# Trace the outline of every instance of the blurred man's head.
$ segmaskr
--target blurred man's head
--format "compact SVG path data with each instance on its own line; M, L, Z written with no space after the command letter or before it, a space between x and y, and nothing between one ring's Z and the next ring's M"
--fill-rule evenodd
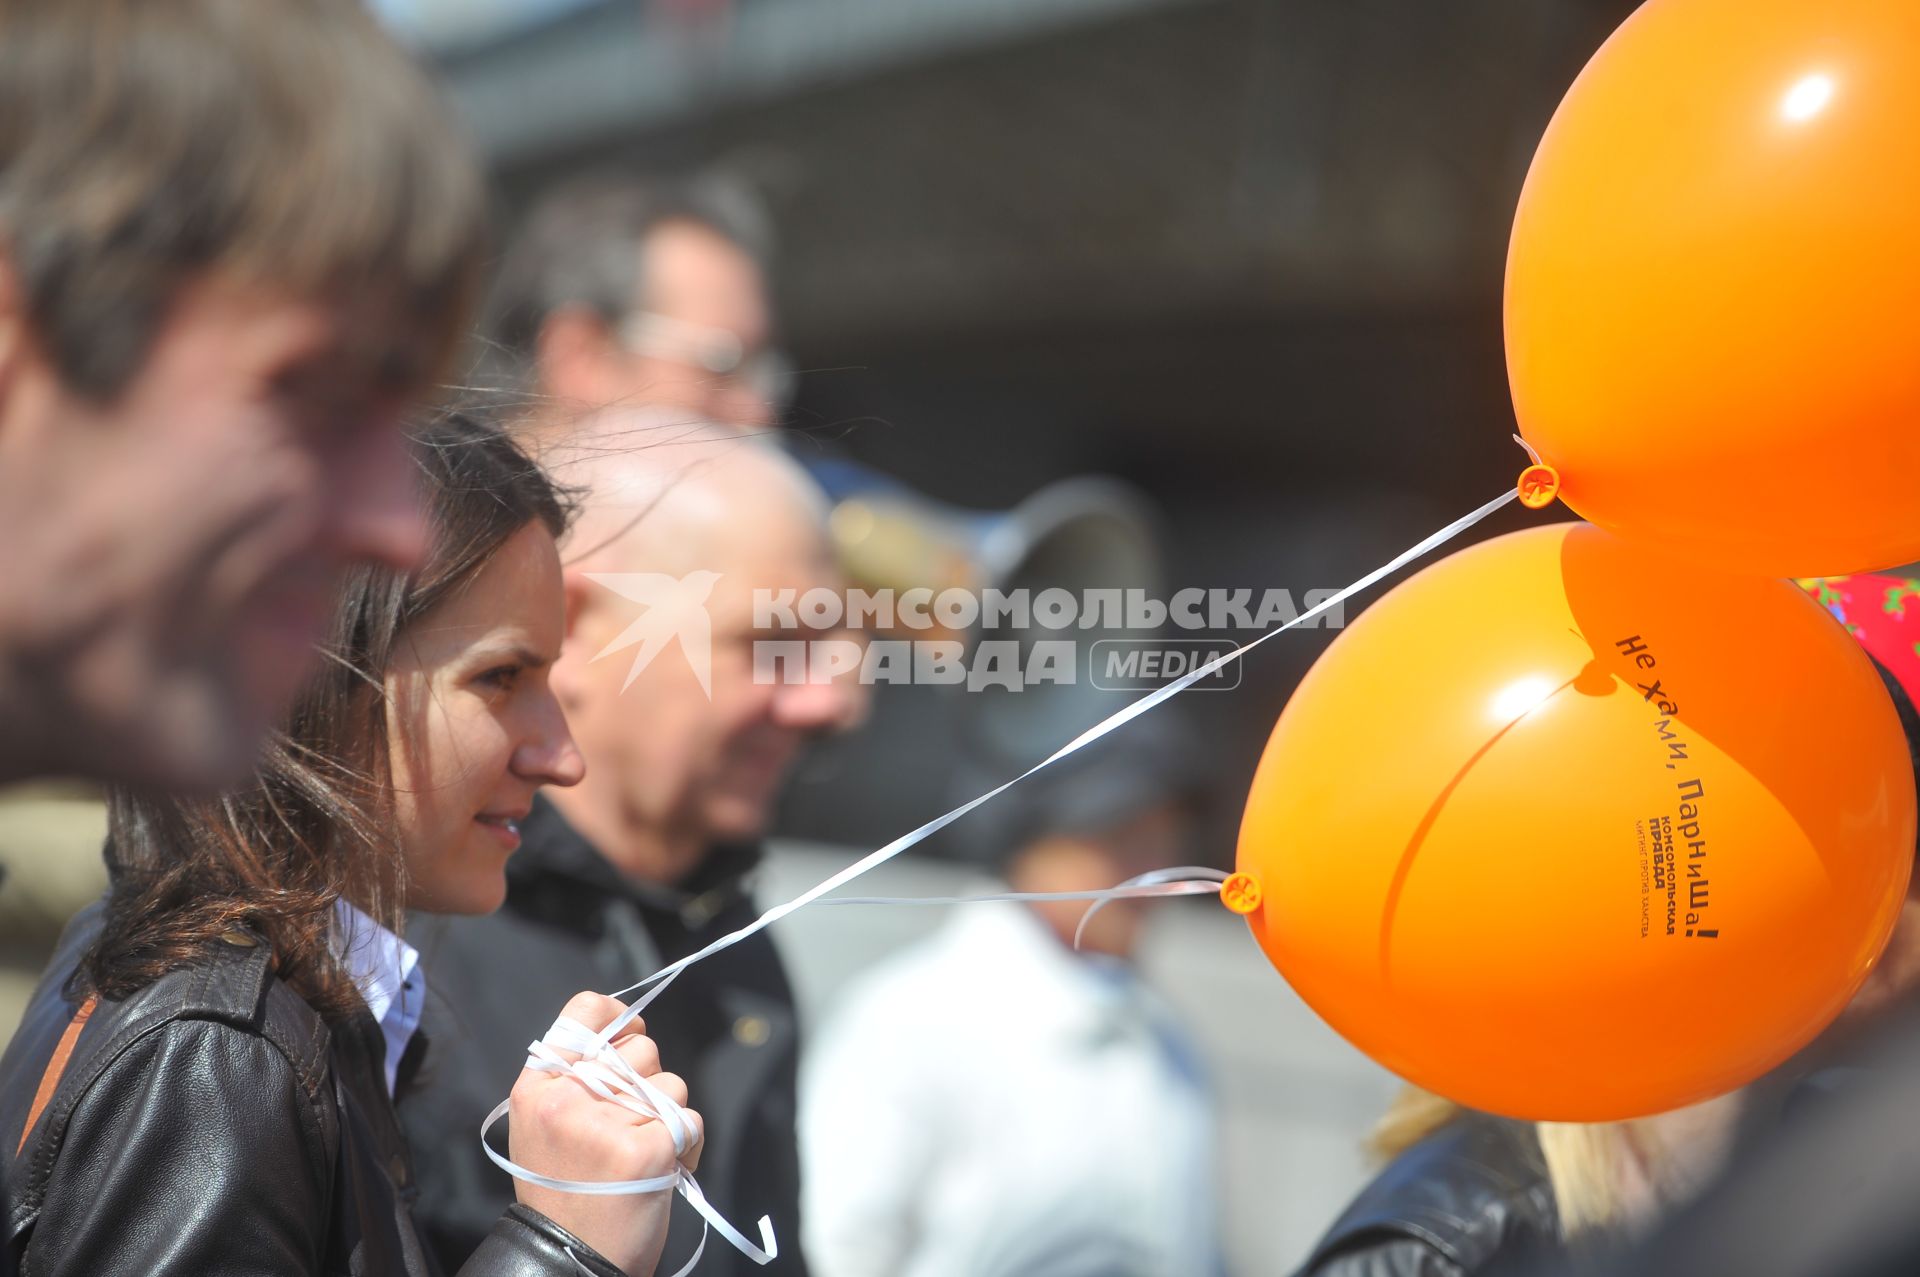
M742 190L717 183L654 183L618 176L598 176L558 189L537 205L503 266L494 304L494 336L536 397L535 417L543 429L563 431L603 407L677 410L683 421L704 421L741 428L763 427L775 419L783 367L771 347L772 325L763 266L767 236L756 211Z
M848 721L852 688L832 683L756 677L755 640L803 640L811 635L755 629L754 592L795 596L840 584L825 536L823 500L805 475L783 452L730 431L673 426L609 433L601 422L554 461L559 479L586 490L581 519L566 548L572 631L553 678L589 769L585 784L553 797L570 820L616 864L635 877L668 884L682 880L715 844L755 840L764 833L778 790L804 741ZM703 688L695 657L707 656L709 683Z
M1196 807L1202 798L1197 749L1177 719L1163 717L1138 719L1029 779L1006 797L1014 805L1005 836L1004 877L1019 892L1082 892L1109 888L1145 873L1192 862L1190 843ZM1105 905L1089 920L1081 937L1081 950L1123 958L1132 956L1145 917L1140 903L1121 901ZM1071 943L1089 906L1084 901L1040 902L1030 905L1064 943Z
M0 693L9 723L0 776L60 770L137 781L208 786L242 775L261 734L310 668L311 648L342 572L353 561L411 564L424 537L399 419L441 373L463 329L480 259L481 202L477 170L431 86L358 4L315 0L12 0L0 8L0 531L8 561L0 592Z

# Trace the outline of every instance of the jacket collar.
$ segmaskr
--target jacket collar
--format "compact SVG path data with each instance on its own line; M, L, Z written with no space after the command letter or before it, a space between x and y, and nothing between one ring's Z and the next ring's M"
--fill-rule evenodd
M426 1001L425 975L420 967L418 951L343 898L335 902L334 943L341 960L381 1032L384 1043L385 1080L390 1097L395 1092L400 1062L419 1025Z
M1309 1271L1360 1237L1397 1234L1418 1238L1464 1272L1478 1271L1496 1257L1530 1256L1533 1246L1553 1247L1559 1224L1550 1182L1532 1124L1465 1111L1400 1154L1359 1194L1317 1244L1304 1270Z
M741 900L750 899L753 874L763 859L758 845L718 844L685 880L674 885L647 882L624 875L561 815L545 795L537 795L530 815L521 823L523 846L507 863L510 885L533 889L558 879L596 895L613 894L632 900L644 909L676 917L690 930L697 930Z

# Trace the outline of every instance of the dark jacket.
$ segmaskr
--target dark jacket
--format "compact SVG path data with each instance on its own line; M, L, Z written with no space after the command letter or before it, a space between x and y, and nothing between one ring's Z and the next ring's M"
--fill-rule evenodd
M234 931L192 966L172 972L120 1002L101 1001L87 1019L50 1100L21 1144L27 1116L59 1041L78 1009L63 989L100 925L101 907L95 904L71 923L0 1067L0 1145L7 1209L0 1240L24 1277L192 1274L370 1274L427 1277L436 1272L410 1221L413 1176L384 1082L384 1039L369 1014L331 1026L273 974L269 950L256 934ZM573 1277L568 1246L600 1277L619 1277L616 1267L544 1216L517 1206L494 1224L461 1277Z
M1544 1164L1531 1125L1466 1113L1403 1152L1365 1188L1320 1241L1298 1277L1468 1277L1519 1257L1551 1254L1558 1249L1557 1213Z
M421 952L429 989L423 1029L436 1045L416 1090L401 1100L401 1119L415 1149L422 1194L416 1212L431 1243L444 1254L462 1254L510 1198L511 1180L484 1157L475 1135L488 1111L507 1094L532 1041L542 1036L567 998L584 989L617 990L757 917L745 880L759 857L750 849L718 848L680 890L651 888L623 877L543 799L522 825L523 845L508 862L508 899L503 909L488 917L428 920L409 933ZM761 1215L772 1217L782 1254L764 1270L713 1237L699 1269L704 1277L733 1273L801 1275L795 1123L798 1032L791 990L776 950L764 933L690 968L644 1013L648 1032L659 1044L665 1068L684 1077L707 1133L697 1179L713 1204L750 1238ZM660 1273L676 1272L700 1237L702 1220L677 1199Z

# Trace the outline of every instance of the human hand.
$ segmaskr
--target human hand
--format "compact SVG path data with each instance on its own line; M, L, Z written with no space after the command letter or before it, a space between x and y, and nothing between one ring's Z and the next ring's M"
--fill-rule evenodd
M684 1153L677 1153L667 1124L596 1096L573 1077L527 1069L519 1077L510 1096L509 1151L515 1163L547 1177L587 1182L635 1180L675 1174L677 1164L694 1170L703 1144L703 1124L697 1112L685 1110L690 1138ZM634 1277L647 1277L653 1272L665 1241L672 1191L613 1196L573 1193L516 1180L517 1199L573 1233ZM636 1018L610 1044L634 1070L677 1104L685 1105L689 1094L682 1078L662 1071L657 1047ZM627 1009L618 1000L595 993L580 993L560 1013L597 1033ZM564 1059L578 1059L573 1052L559 1051Z

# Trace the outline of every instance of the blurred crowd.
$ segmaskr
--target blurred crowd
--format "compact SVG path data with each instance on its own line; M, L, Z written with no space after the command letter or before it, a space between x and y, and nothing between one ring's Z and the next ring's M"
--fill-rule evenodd
M11 0L0 8L0 623L0 781L35 784L0 809L0 1011L11 1039L0 1067L0 1270L27 1273L748 1273L759 1266L713 1232L702 1202L743 1230L765 1215L779 1248L765 1271L826 1277L1199 1277L1224 1272L1216 1084L1192 1030L1139 970L1150 905L1119 900L1088 916L1086 893L1206 858L1194 834L1211 799L1207 750L1172 705L1010 791L977 862L1020 900L966 905L843 988L819 1023L803 1023L776 933L730 940L762 913L755 887L784 784L811 749L866 725L877 690L844 668L766 671L762 592L793 598L848 585L835 502L851 463L783 430L791 379L769 296L776 228L743 186L607 168L554 181L492 252L483 177L432 79L358 6L324 0ZM1913 1271L1911 1108L1895 1108L1920 1075L1895 1045L1920 964L1914 903L1852 1011L1807 1052L1743 1093L1631 1123L1522 1123L1407 1089L1382 1115L1369 1144L1380 1168L1297 1271L1327 1277L1572 1271L1842 1274ZM715 946L630 1024L609 992ZM1886 688L1917 743L1915 671L1890 669ZM913 765L969 775L959 742L930 739ZM654 1191L596 1196L567 1184L648 1179ZM593 1052L549 1031L559 1017L606 1038ZM527 1053L541 1039L572 1042L555 1065Z

